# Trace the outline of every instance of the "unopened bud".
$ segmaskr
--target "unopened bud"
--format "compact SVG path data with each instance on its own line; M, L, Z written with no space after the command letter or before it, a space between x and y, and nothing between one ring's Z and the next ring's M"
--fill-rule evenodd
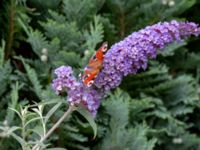
M90 51L89 50L85 50L84 54L87 55L91 54L90 53Z
M46 55L41 55L40 59L42 60L40 61L47 62L48 59Z
M170 1L169 1L168 5L171 7L175 5L175 2L172 0Z
M175 144L181 144L183 142L182 138L174 138L172 142Z
M42 50L42 54L47 55L48 53L48 49L47 48L43 48Z

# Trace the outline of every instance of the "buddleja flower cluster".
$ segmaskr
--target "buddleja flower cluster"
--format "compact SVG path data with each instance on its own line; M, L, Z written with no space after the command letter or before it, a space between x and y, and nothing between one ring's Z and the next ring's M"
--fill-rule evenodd
M182 22L173 21L169 22L159 23L145 28L137 32L134 32L123 40L115 44L109 49L104 58L103 67L101 71L95 80L94 84L90 87L86 87L83 83L77 82L74 76L73 76L71 67L66 67L62 66L55 70L57 77L53 82L53 87L57 94L66 89L68 93L68 97L67 99L70 105L77 105L82 104L95 116L100 103L101 98L110 90L117 87L121 82L124 76L126 76L129 74L135 74L141 69L147 69L148 58L156 58L158 50L163 49L166 45L175 41L180 41L192 35L198 36L200 33L200 29L197 24L190 22Z
M63 92L67 92L68 93L67 100L68 101L70 105L74 105L78 106L80 103L84 105L92 114L94 117L100 104L100 100L102 96L101 93L98 92L91 87L87 87L85 86L81 83L77 81L73 74L72 68L68 66L62 66L56 69L55 69L54 73L56 74L57 78L53 80L52 86L57 95Z

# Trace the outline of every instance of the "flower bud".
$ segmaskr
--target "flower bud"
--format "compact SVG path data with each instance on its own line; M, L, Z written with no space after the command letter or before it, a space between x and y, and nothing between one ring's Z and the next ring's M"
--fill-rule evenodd
M169 1L168 5L171 7L175 5L175 1L174 0L170 0L172 1Z
M47 55L48 53L48 49L47 48L43 48L42 50L42 54Z
M41 55L40 59L41 59L42 62L47 62L48 58L46 55Z

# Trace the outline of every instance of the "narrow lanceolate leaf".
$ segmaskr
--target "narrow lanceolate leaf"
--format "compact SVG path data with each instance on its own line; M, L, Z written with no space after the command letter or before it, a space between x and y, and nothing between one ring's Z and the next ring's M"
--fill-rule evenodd
M2 67L4 62L4 57L5 53L4 52L5 46L5 42L6 41L2 40L0 50L0 67Z
M20 88L18 83L17 81L16 86L15 84L12 88L11 95L11 103L8 105L12 108L15 109L17 104L18 100L19 97L18 92ZM13 121L15 113L14 115L14 112L9 109L8 108L6 119L8 122L9 123L11 123Z
M25 127L31 123L33 122L41 119L41 117L38 117L31 119L29 121L28 120L24 126Z
M60 103L57 103L54 107L53 106L47 114L44 121L45 123L46 124L49 119L60 106L62 103L63 102L58 102Z
M68 150L64 148L47 148L49 149L45 149L48 150Z
M15 126L14 126L12 127L7 130L7 134L9 135L15 131L22 128Z
M11 110L18 114L18 115L20 118L21 120L22 118L22 117L20 113L16 110L12 108L8 108Z
M15 131L22 128L15 126L14 126L10 128L5 128L7 127L0 126L0 130L4 130L2 131L6 132L7 135L9 135Z
M79 106L77 109L78 112L88 121L92 128L94 133L93 139L96 137L97 133L97 126L94 120L94 118L89 111L86 110L83 106Z
M14 133L11 133L11 136L15 139L22 145L26 144L25 143L25 141L19 136Z

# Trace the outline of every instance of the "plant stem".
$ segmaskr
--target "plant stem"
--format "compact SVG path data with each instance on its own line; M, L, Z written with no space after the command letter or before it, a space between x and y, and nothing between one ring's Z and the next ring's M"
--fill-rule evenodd
M22 138L25 142L26 141L25 138L26 140L26 136L25 125L25 117L22 117ZM22 150L25 150L25 145L22 145Z
M14 19L15 15L16 11L15 13L15 8L14 1L12 0L10 2L9 11L9 15L8 30L8 36L6 41L5 54L5 58L8 59L11 52L12 44L13 44L14 34Z
M68 110L64 113L62 117L57 121L47 133L41 138L40 143L44 142L53 132L55 129L59 127L62 122L63 122L65 118L75 110L75 106L69 106ZM39 149L39 144L37 144L31 149L34 150L39 150L38 147Z

